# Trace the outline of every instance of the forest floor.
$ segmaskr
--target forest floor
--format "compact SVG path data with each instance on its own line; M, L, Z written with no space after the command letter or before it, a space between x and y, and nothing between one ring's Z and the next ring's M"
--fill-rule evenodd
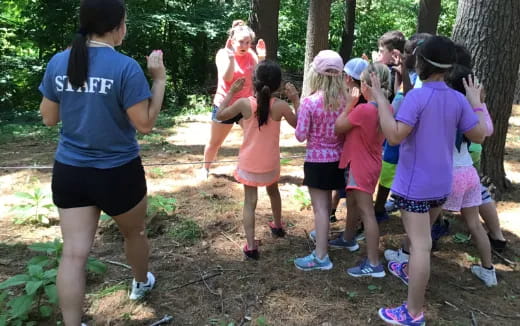
M354 279L345 273L346 268L354 266L365 254L365 242L361 242L361 250L353 253L343 250L330 250L334 269L322 272L304 272L294 268L293 259L308 254L313 246L307 234L313 228L313 214L309 206L307 190L302 186L304 145L295 140L293 130L284 122L282 126L281 145L282 167L280 188L283 204L283 216L288 225L287 236L281 239L271 237L267 223L271 216L269 201L264 189L260 189L256 218L256 236L260 241L260 261L245 260L241 248L245 241L241 221L244 191L231 175L236 164L231 162L216 165L208 180L201 180L198 175L200 164L180 164L200 161L210 128L208 115L194 115L162 120L152 135L141 137L143 164L178 164L146 166L146 173L150 198L176 198L176 207L171 213L159 200L155 201L155 213L148 226L151 248L150 268L157 277L156 289L142 302L132 302L127 298L132 274L124 267L107 262L108 271L102 276L88 276L85 321L90 325L149 325L168 314L174 316L171 325L383 325L376 313L379 307L399 305L406 297L407 289L402 282L389 274L383 279ZM439 240L439 250L432 253L431 276L427 293L426 315L429 325L476 325L472 320L481 325L518 325L520 320L520 160L520 106L516 106L511 117L506 152L507 175L513 182L513 188L497 206L509 247L502 255L513 265L494 255L499 285L488 289L470 273L470 267L479 255L471 241L460 241L460 234L469 234L462 221L455 216L451 217L451 234ZM16 225L11 207L22 204L16 192L32 192L37 186L50 193L51 170L20 170L0 169L0 281L23 272L30 257L36 254L26 247L32 243L50 241L61 237L56 212L51 213L51 226ZM0 166L51 165L56 142L37 135L13 138L0 144ZM125 263L122 237L112 223L101 221L91 255L99 260ZM397 212L380 225L380 249L397 248L405 233ZM241 128L235 125L219 154L219 161L232 161L236 159L241 139ZM343 229L346 209L342 200L338 213L339 221L332 225L332 231ZM57 311L51 321L40 321L37 325L55 325L60 316Z

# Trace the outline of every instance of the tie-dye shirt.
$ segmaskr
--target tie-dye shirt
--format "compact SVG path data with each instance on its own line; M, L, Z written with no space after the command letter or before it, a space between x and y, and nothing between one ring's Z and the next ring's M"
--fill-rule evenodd
M323 95L320 91L302 99L298 113L297 126L295 132L296 138L301 142L307 139L307 147L305 161L322 163L339 161L343 147L344 135L335 135L334 130L335 121L344 109L343 105L335 111L323 111L324 103Z

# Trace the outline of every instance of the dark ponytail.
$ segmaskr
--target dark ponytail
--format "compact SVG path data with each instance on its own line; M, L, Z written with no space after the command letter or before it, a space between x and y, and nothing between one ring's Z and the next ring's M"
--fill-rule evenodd
M80 29L76 34L71 47L67 70L68 80L74 88L82 87L87 79L88 74L89 58L87 43L88 35L95 34L101 36L115 29L123 22L125 15L125 5L123 0L82 0L80 6Z
M253 82L256 93L257 103L257 113L256 111L259 127L268 123L268 120L270 108L270 100L273 92L279 89L281 82L281 67L276 63L269 60L265 60L258 64L255 70L254 75Z
M269 113L269 108L271 95L271 91L269 87L270 86L264 85L261 89L259 93L257 95L257 104L258 102L257 112L258 124L260 128L263 124L267 124Z

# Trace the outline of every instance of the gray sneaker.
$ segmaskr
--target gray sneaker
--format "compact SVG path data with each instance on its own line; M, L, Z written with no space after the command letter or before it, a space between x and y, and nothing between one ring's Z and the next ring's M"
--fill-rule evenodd
M366 259L360 263L360 265L347 269L347 273L351 276L356 277L365 277L369 276L379 278L385 277L386 274L384 268L382 264L380 264L377 266L373 266L369 263L368 259Z
M492 287L497 285L496 271L495 270L494 265L492 269L493 270L490 270L485 268L480 265L472 265L471 268L471 272L477 277L484 282L487 287Z
M341 232L337 238L329 241L329 246L335 248L345 248L351 252L353 252L359 250L359 246L356 240L355 239L351 240L347 240L343 239L343 234L345 233Z
M151 291L154 286L155 282L155 278L153 274L149 271L147 274L147 282L138 282L137 283L135 279L133 279L132 284L132 290L130 296L129 295L130 300L138 300L144 297L147 292Z

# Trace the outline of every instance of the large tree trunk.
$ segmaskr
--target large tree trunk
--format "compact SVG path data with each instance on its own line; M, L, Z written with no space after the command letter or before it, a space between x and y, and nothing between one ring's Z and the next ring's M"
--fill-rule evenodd
M328 37L331 8L331 0L310 0L309 7L309 11L307 23L306 43L306 47L304 69L304 80L303 84L305 89L307 73L309 67L313 59L318 52L324 49L328 49Z
M435 35L437 31L437 28L441 10L441 0L420 0L418 17L417 24L417 33L429 33Z
M498 197L509 185L504 168L504 158L506 137L508 129L508 121L511 114L516 82L518 78L520 59L520 34L516 28L520 23L520 1L516 0L459 0L456 22L454 27L453 36L454 40L467 46L473 57L475 72L482 82L487 94L486 103L494 123L495 133L485 141L481 165L483 173L491 178L497 188Z
M518 78L515 90L514 104L519 105L520 105L520 72L519 70Z
M345 0L346 5L345 10L345 19L340 50L339 53L343 59L344 63L349 60L351 56L355 37L354 32L355 27L356 5L356 0Z
M277 60L278 42L278 21L280 4L280 0L251 0L251 13L249 19L250 26L255 32L258 40L261 38L265 40L267 51L266 58L272 60Z

